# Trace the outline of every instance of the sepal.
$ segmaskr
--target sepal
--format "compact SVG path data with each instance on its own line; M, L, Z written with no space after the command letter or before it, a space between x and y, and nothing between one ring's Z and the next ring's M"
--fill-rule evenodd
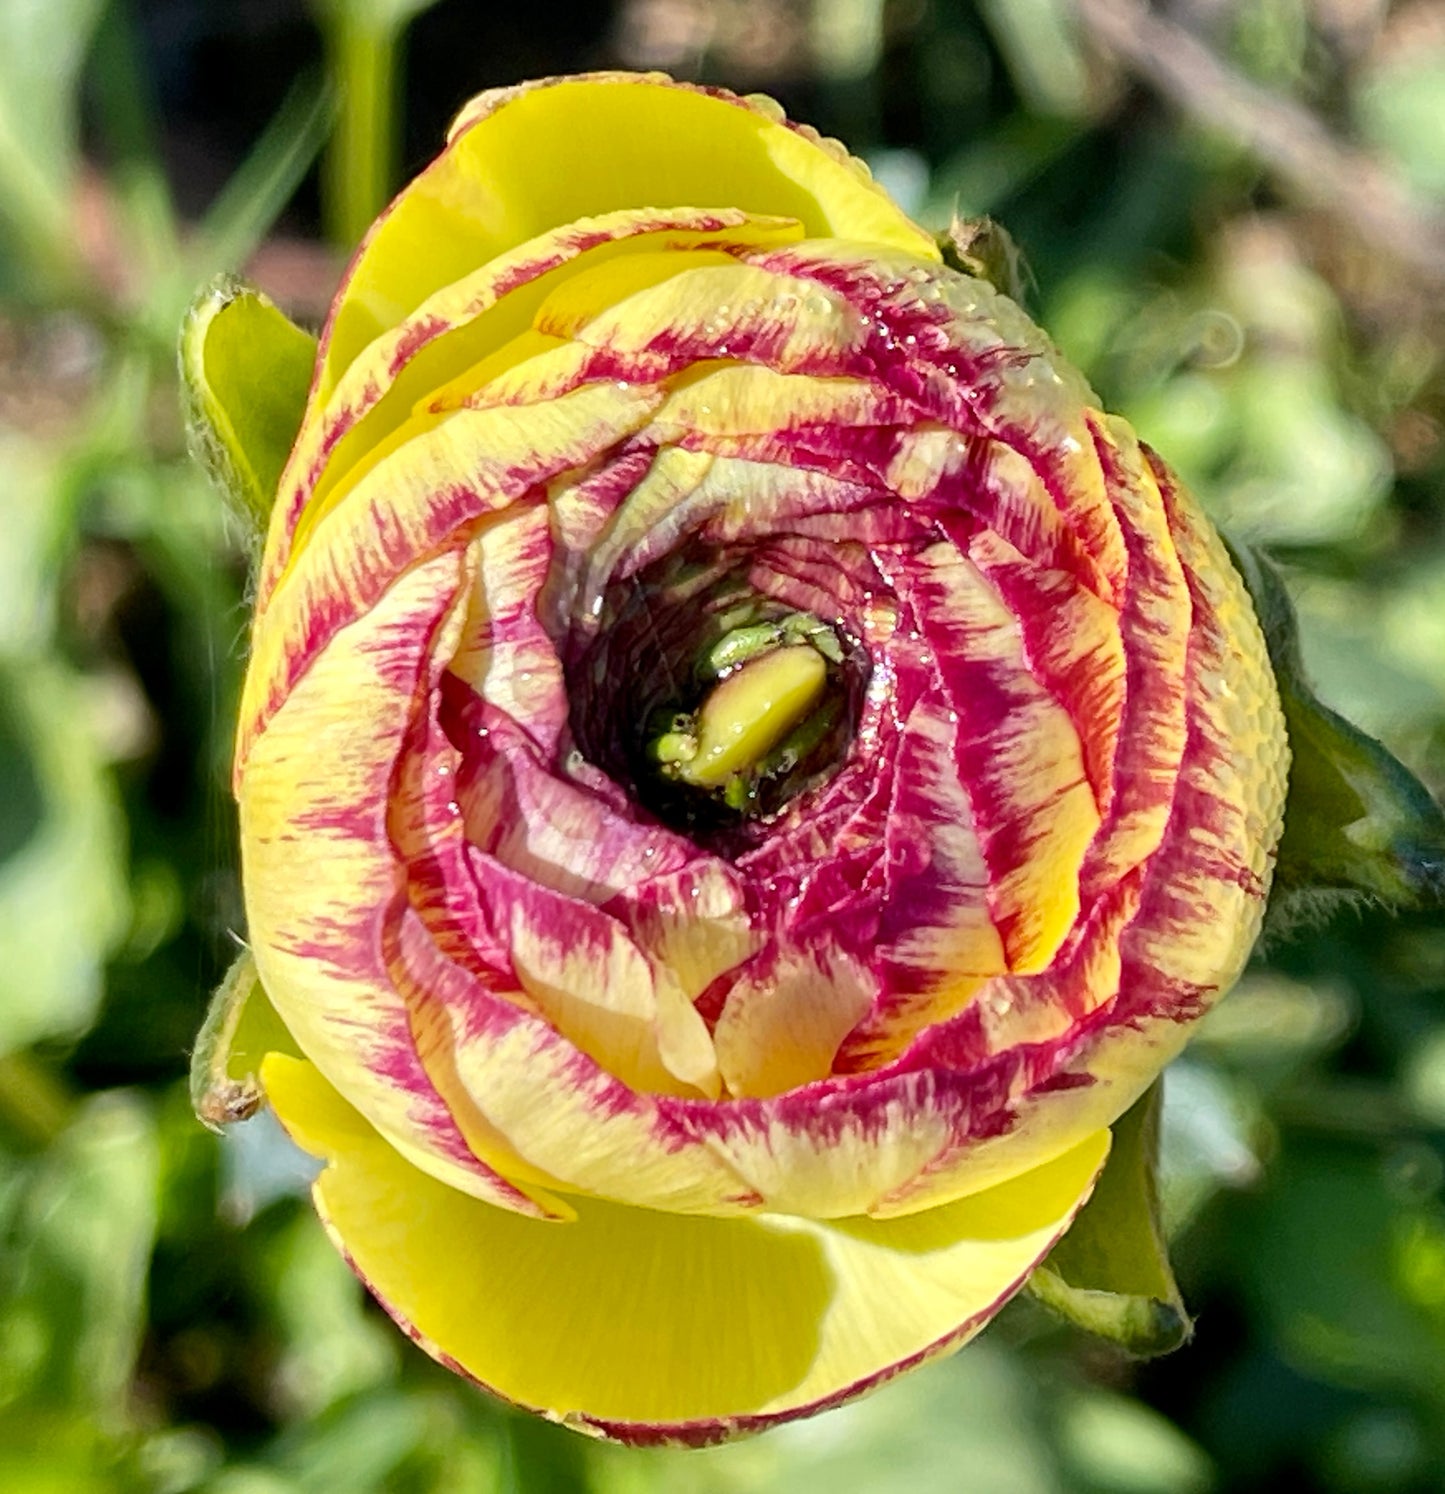
M1192 1328L1170 1266L1159 1213L1156 1185L1162 1081L1156 1081L1139 1101L1114 1124L1112 1149L1093 1194L1059 1244L1032 1274L1027 1289L1034 1298L1076 1326L1143 1358L1170 1352L1189 1338Z
M1024 302L1032 277L1027 261L1013 236L999 223L987 216L966 219L955 215L947 232L939 236L938 243L945 263L951 268L985 281L1020 305Z
M317 339L291 322L267 297L229 274L215 277L194 299L182 324L179 358L184 415L191 452L243 521L257 531L265 528L283 469L302 420L316 355Z
M1284 709L1292 760L1271 905L1272 922L1291 917L1291 907L1334 894L1367 894L1399 907L1427 907L1445 905L1445 813L1418 779L1380 743L1318 700L1305 677L1294 610L1280 575L1263 555L1237 544L1231 550L1251 594L1263 630Z
M193 1050L190 1069L190 1093L194 1113L203 1124L215 1131L253 1116L265 1102L259 1075L261 1060L267 1052L296 1053L296 1046L276 1014L259 981L255 963L249 951L241 953L215 991Z

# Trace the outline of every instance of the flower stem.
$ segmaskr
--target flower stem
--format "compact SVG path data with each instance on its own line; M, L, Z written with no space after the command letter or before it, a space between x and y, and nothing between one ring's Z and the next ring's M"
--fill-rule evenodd
M323 216L326 235L334 243L347 247L357 244L385 204L393 187L396 152L396 56L400 29L385 20L364 15L360 6L340 5L322 8L328 71L339 98L339 116L323 162Z
M0 1126L31 1146L44 1148L65 1130L74 1109L74 1102L62 1082L32 1056L21 1050L0 1056Z

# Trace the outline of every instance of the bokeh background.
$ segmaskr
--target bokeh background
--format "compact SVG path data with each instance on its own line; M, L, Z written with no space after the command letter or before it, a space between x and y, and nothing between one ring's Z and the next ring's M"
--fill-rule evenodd
M468 93L528 76L606 66L650 67L780 97L792 113L846 139L912 212L941 228L955 210L1002 218L1025 249L1032 308L1104 396L1180 467L1222 522L1282 560L1302 614L1307 660L1324 697L1386 739L1439 793L1445 773L1445 6L1426 0L536 0L4 0L0 5L0 1487L12 1494L124 1490L256 1494L837 1490L837 1494L1188 1494L1275 1489L1396 1494L1445 1489L1445 923L1341 905L1274 939L1168 1080L1165 1192L1183 1290L1199 1321L1193 1345L1158 1363L1135 1364L1016 1302L976 1345L856 1406L734 1447L694 1454L610 1449L515 1415L447 1376L389 1327L333 1254L303 1200L307 1169L263 1117L219 1141L192 1120L183 1083L190 1041L242 927L226 766L246 626L247 538L185 458L174 371L174 335L192 289L218 269L243 269L302 321L318 322L338 274L339 255L404 172L425 162Z

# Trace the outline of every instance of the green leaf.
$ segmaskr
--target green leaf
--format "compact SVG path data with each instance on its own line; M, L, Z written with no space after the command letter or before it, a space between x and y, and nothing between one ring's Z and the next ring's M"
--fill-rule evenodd
M210 206L197 231L197 257L205 267L229 269L243 265L264 237L314 162L332 126L336 110L334 97L316 73L305 73L292 85L279 109L247 157Z
M339 115L322 166L322 208L328 238L335 244L349 248L360 240L395 188L401 141L399 76L403 35L413 19L436 0L311 0L322 33L330 82L340 101Z
M214 994L191 1056L190 1087L192 1107L203 1124L215 1131L253 1116L265 1101L257 1073L262 1058L269 1050L296 1054L295 1044L266 997L249 950L236 959Z
M254 526L263 527L269 515L279 479L302 419L316 353L316 339L292 323L267 297L227 274L215 278L194 300L181 330L180 361L184 406L192 453L237 511Z
M1233 555L1254 600L1281 695L1292 757L1283 833L1278 853L1271 909L1272 920L1291 917L1292 908L1330 894L1365 894L1399 906L1445 905L1445 813L1422 784L1389 750L1318 700L1304 675L1294 610L1278 571L1259 553L1235 545Z
M101 0L7 0L0 8L0 222L18 241L28 268L41 280L77 281L82 275L70 216L70 197L78 155L77 94L80 74L103 8Z
M154 1121L149 1105L138 1094L114 1091L91 1098L52 1148L10 1177L11 1187L0 1202L0 1323L0 1401L34 1419L48 1409L82 1408L110 1426L124 1422L131 1374L145 1325L145 1287L156 1224L159 1161Z
M1032 114L1082 119L1098 108L1098 90L1093 84L1084 53L1081 29L1067 0L978 0L978 10L1018 91Z
M1363 79L1356 84L1355 113L1366 143L1394 157L1407 181L1423 196L1445 198L1445 47L1438 35L1427 35L1422 43L1408 48L1382 49L1381 61L1363 70Z
M88 682L43 656L0 656L0 909L0 1056L48 1037L76 1037L90 1025L102 992L104 962L126 932L130 912L125 876L124 826L113 783L94 728L95 695Z
M1076 1326L1115 1343L1134 1355L1151 1356L1171 1351L1187 1340L1192 1328L1170 1267L1160 1219L1156 1182L1162 1081L1158 1081L1114 1125L1111 1153L1094 1192L1065 1236L1031 1277L1028 1288L1031 1295Z

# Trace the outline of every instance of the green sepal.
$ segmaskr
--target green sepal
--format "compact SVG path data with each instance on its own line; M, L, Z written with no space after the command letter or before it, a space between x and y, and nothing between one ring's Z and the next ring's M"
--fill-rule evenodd
M1156 1181L1163 1080L1155 1083L1112 1127L1113 1141L1108 1160L1092 1195L1066 1234L1031 1277L1027 1289L1034 1298L1076 1326L1143 1358L1170 1352L1186 1341L1193 1330L1170 1266L1160 1218Z
M1281 696L1292 758L1282 836L1279 846L1270 911L1272 924L1292 917L1292 907L1337 895L1364 894L1401 907L1423 907L1445 905L1445 813L1418 779L1380 743L1317 700L1304 674L1294 610L1280 575L1262 555L1236 544L1231 551L1254 601Z
M302 420L316 356L317 339L294 324L263 294L228 274L216 277L195 297L182 324L179 359L184 412L191 452L243 520L252 528L263 531L273 505L279 480Z
M190 1070L190 1096L197 1119L215 1132L255 1114L265 1101L258 1074L262 1056L273 1050L297 1055L296 1045L275 1012L259 980L255 963L248 950L237 958L214 993L193 1051Z
M985 281L1017 303L1023 304L1032 278L1027 262L1012 235L999 223L987 216L967 219L955 216L947 232L938 236L938 242L945 264L951 268Z

